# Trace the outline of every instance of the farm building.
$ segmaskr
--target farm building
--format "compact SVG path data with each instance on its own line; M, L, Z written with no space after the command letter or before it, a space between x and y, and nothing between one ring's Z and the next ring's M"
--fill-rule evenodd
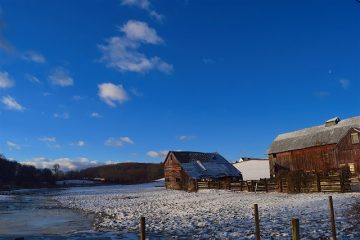
M240 160L233 164L242 174L243 180L258 180L266 178L270 178L270 174L269 159L253 158L245 157L241 157Z
M332 169L336 169L341 167L348 166L353 173L360 172L360 141L359 137L360 129L360 116L342 120L337 117L330 119L321 125L301 130L278 135L269 148L268 153L270 164L270 170L272 177L282 171L291 171L302 170L312 172L323 172Z
M234 166L218 153L186 152L188 151L170 151L167 155L164 163L165 183L167 189L183 190L188 191L197 191L197 181L213 181L224 182L237 181L242 178L240 171L235 168Z

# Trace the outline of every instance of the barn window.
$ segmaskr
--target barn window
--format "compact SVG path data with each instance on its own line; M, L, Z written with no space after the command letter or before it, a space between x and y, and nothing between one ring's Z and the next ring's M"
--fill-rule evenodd
M360 142L359 139L358 133L353 133L352 132L351 137L352 144L358 144Z
M276 158L276 153L273 153L272 156L274 158Z
M176 182L180 182L180 178L176 178Z

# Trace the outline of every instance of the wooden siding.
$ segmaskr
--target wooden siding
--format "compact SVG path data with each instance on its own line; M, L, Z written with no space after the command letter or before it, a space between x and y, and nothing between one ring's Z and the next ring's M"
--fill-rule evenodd
M271 176L275 176L278 171L296 171L300 170L312 172L320 172L341 167L350 164L354 164L355 170L356 172L360 172L360 144L352 144L351 137L351 133L357 132L356 130L352 130L337 144L331 144L284 152L272 154L269 154L270 168L270 172Z
M351 134L354 133L359 133L359 137L360 137L360 133L356 130L352 130L338 143L335 149L335 152L337 160L337 165L340 166L346 165L353 164L355 168L355 172L360 172L360 145L359 143L353 144L351 138Z
M188 176L182 168L180 163L172 153L170 153L167 157L164 164L164 169L165 183L166 189L182 190L189 191L196 191L196 183L192 178Z

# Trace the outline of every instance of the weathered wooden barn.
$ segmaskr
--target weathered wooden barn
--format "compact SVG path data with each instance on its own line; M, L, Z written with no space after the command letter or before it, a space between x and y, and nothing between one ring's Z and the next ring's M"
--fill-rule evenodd
M360 143L359 139L360 127L360 116L342 120L337 117L331 119L327 121L322 125L282 134L278 135L269 148L268 153L270 164L270 170L272 177L283 171L291 171L302 170L312 172L322 172L347 166L349 167L351 172L356 173L360 173Z
M218 153L205 153L199 152L177 151L170 151L167 155L164 164L165 184L167 189L183 190L188 191L197 191L197 181L209 181L226 182L237 181L241 179L241 173L230 163Z

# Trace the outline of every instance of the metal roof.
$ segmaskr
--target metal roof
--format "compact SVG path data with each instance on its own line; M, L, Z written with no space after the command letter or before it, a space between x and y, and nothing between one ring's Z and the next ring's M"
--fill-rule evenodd
M180 162L181 166L188 175L194 179L207 178L207 177L211 178L230 177L237 177L241 176L240 170L238 170L230 163L223 157L218 153L208 153L196 152L174 151L169 152L173 153L178 161Z
M355 128L360 128L360 116L355 117L339 121L336 125L329 126L325 126L325 124L292 132L282 134L278 135L271 145L268 151L269 154L283 152L317 146L332 144L336 144L347 134L350 129Z

